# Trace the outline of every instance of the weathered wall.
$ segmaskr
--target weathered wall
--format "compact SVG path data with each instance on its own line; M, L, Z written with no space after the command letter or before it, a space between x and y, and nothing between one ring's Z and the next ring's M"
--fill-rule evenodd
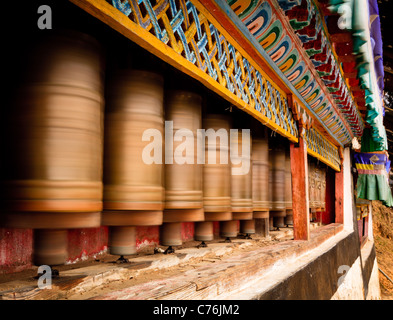
M360 261L359 252L355 249L359 247L357 233L352 233L338 242L326 251L318 253L315 259L303 266L299 266L300 269L295 272L269 290L261 294L257 299L302 299L321 300L331 299L339 288L339 279L343 280L342 276L344 276L344 284L358 288L361 288L357 282L363 278L357 269ZM362 298L356 290L352 294L358 298ZM349 273L348 275L341 271L346 269ZM349 270L344 266L351 266Z
M380 295L374 245L371 241L367 243L367 248L360 251L357 232L349 232L345 230L327 240L318 246L299 255L294 254L288 255L277 261L270 267L265 270L262 275L255 275L252 280L248 279L246 282L237 284L238 289L221 294L213 299L243 299L248 300L252 299L265 300L319 300L342 299L350 300L380 299Z

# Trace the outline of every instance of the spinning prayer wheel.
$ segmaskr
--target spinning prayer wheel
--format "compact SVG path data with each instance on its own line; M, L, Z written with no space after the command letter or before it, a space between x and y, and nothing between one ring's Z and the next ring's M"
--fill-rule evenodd
M231 161L232 166L231 177L231 193L232 219L235 220L240 220L240 233L255 233L255 225L251 223L243 223L244 220L253 220L253 205L252 182L252 174L251 151L252 146L251 139L251 135L238 129L238 135L230 135Z
M271 227L284 227L284 218L286 215L285 192L285 152L284 148L279 144L275 144L270 151L269 156L269 173L270 195L270 223Z
M323 164L319 164L315 166L315 199L316 197L315 205L315 209L317 218L319 221L321 217L317 217L324 211L325 211L326 202L325 197L326 199L326 168Z
M201 109L202 101L200 96L194 93L185 91L169 91L166 97L166 122L165 149L165 207L163 221L161 228L161 244L167 246L176 246L181 245L182 241L181 236L181 222L191 222L204 221L203 199L202 186L202 164L198 163L198 138L197 130L201 128Z
M262 219L269 218L269 160L268 139L266 138L264 139L253 139L252 144L252 183L253 205L253 219Z
M237 237L238 233L238 221L236 220L233 220L229 221L224 221L220 222L220 233L221 237L225 238L228 240L230 239L228 238L233 238Z
M317 211L322 213L325 209L326 201L325 203L326 183L326 166L325 168L322 164L320 165L319 165L317 170L318 192L317 190L318 202Z
M109 252L114 255L131 255L136 253L135 227L161 225L163 220L164 183L163 178L163 157L162 153L164 130L164 109L163 105L164 93L162 76L152 72L137 70L118 70L109 78L107 93L107 105L105 119L104 172L104 209L102 217L102 224L109 226Z
M309 174L310 206L310 212L311 210L310 217L311 221L316 220L317 218L317 212L321 212L323 204L324 198L325 200L325 195L322 190L323 181L323 176L322 171L319 165L312 161L309 161Z
M320 177L319 170L317 165L314 165L313 168L314 189L314 205L315 211L319 211L320 205Z
M308 169L309 189L309 199L310 217L310 221L312 221L315 215L316 211L315 186L316 185L315 178L315 164L311 161L309 159L308 164Z
M229 122L223 115L207 115L203 120L203 127L205 130L205 161L203 165L203 184L204 222L195 222L195 240L204 241L210 241L214 239L213 228L213 221L228 221L232 220L231 198L231 168L229 156L228 140L230 127Z
M255 220L253 219L249 220L240 220L240 233L247 235L248 239L250 234L255 234Z
M26 73L9 109L6 124L8 134L4 143L5 158L3 163L5 168L2 194L6 214L2 217L4 226L12 228L34 228L34 245L33 260L36 265L62 265L67 259L67 229L96 227L100 226L102 203L102 165L103 73L104 66L99 43L88 35L72 31L64 31L47 34L34 42L35 46L26 56L27 62Z
M326 168L323 168L321 171L321 210L323 213L326 209Z
M231 159L232 166L231 177L231 203L233 220L249 220L253 218L253 206L252 183L251 147L251 135L245 135L240 129L237 136L234 135L230 137L230 142L231 154L234 150L238 150L232 154Z
M293 219L292 198L292 182L291 163L290 154L288 148L285 153L285 197L286 211L286 215L284 220L284 224L288 226L289 225L293 225Z

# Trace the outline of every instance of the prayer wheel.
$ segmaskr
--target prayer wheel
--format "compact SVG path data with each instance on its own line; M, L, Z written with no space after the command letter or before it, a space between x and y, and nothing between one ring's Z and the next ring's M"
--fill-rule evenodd
M249 220L240 220L240 233L246 234L248 236L251 234L255 234L255 220L253 219Z
M102 167L103 73L104 66L99 43L88 35L73 31L50 33L34 41L35 46L26 56L27 62L26 73L9 110L6 123L8 134L3 144L5 149L3 191L5 215L3 221L4 226L12 228L34 228L34 243L33 262L37 265L61 265L67 260L67 229L96 227L100 226L102 203Z
M253 139L252 144L252 177L253 211L253 218L269 218L269 160L268 139Z
M250 135L246 135L239 130L238 135L231 135L230 139L231 157L232 168L231 175L231 203L233 220L249 220L253 218L253 205L252 182L251 148L251 139Z
M321 211L321 173L318 165L317 164L314 168L315 172L314 171L315 185L315 203L316 211L319 212Z
M135 226L150 226L161 225L163 220L163 203L164 199L163 174L164 169L162 152L164 131L164 109L163 105L164 93L162 76L152 72L137 70L118 70L109 78L107 93L107 105L105 119L104 170L104 210L102 216L102 224L109 226L109 250L111 254L120 256L136 254L135 231Z
M315 217L317 205L316 194L316 188L315 169L315 164L311 161L308 162L309 174L309 198L310 218L311 222Z
M252 230L252 223L244 223L243 221L253 220L253 205L252 182L252 174L251 151L252 145L251 140L251 136L242 130L237 130L237 134L231 134L230 137L231 159L231 197L232 217L233 221L240 220L240 233L255 233L255 224Z
M195 223L194 236L195 240L204 242L205 241L212 241L214 238L214 229L213 222L211 221L205 221L201 222L197 222Z
M220 222L220 235L228 240L229 238L233 238L237 237L238 231L238 221L236 220L232 220L230 221L224 221Z
M181 236L181 222L191 222L204 221L203 199L202 186L202 164L198 164L198 138L197 130L202 128L201 109L202 101L200 96L194 93L185 91L169 91L166 100L166 118L165 151L165 207L163 221L161 228L161 244L167 246L176 246L181 245L182 241Z
M228 140L230 127L229 122L223 115L207 115L203 120L203 127L205 131L205 153L204 157L205 161L203 165L203 186L204 222L195 222L195 240L204 241L210 241L214 239L213 228L213 221L228 221L232 220L231 198L231 166L229 160L229 155Z
M286 150L285 155L285 197L286 211L286 215L284 219L284 224L288 226L289 225L293 225L293 219L292 198L292 179L291 166L291 162L289 150Z
M286 215L285 192L285 150L280 144L276 144L272 149L269 154L269 172L270 194L270 221L272 226L277 228L284 227L284 218Z
M323 213L326 209L326 168L323 168L321 171L321 210Z

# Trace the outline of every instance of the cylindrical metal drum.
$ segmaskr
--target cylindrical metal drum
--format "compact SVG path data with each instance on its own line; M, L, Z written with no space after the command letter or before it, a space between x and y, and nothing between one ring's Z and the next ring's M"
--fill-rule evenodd
M316 164L314 173L315 175L315 203L316 211L319 212L321 211L321 171L318 165L317 166Z
M232 221L224 221L220 222L220 233L221 237L228 238L232 238L237 237L238 231L237 225L238 221L234 220L230 220Z
M6 226L15 228L56 229L99 227L102 207L102 176L103 62L100 45L90 36L74 32L54 33L36 41L36 47L27 55L28 63L25 77L10 107L6 126L9 133L4 144L6 157L3 162L5 169L2 195L5 199L5 207L7 214L4 222ZM36 263L60 264L66 261L62 251L54 258L42 254ZM47 235L49 231L36 232L35 249L38 253L44 242L38 238L42 235ZM55 236L57 242L66 241L64 237Z
M33 254L33 260L36 265L47 265L51 266L63 264L67 258L67 230L61 229L34 229Z
M284 217L286 216L285 193L285 152L283 147L278 144L272 148L269 154L269 181L271 189L270 198L270 210L269 214L273 219L273 226L278 227L284 227Z
M293 219L292 198L292 179L291 166L291 162L289 150L286 150L285 157L285 197L286 211L286 215L284 219L284 224L287 225L292 225L293 223Z
M315 212L315 189L314 184L315 186L314 173L314 165L309 159L308 161L308 170L309 190L309 203L310 217L310 221L312 221L313 212L314 214Z
M205 151L203 169L203 195L205 222L195 222L195 240L206 241L213 240L213 221L228 221L232 219L231 198L231 166L229 160L229 135L230 125L228 120L222 115L208 115L203 118L204 138Z
M213 222L211 221L206 221L202 222L196 222L195 224L194 239L200 241L212 241L214 238L214 233Z
M126 251L128 255L136 253L136 245L130 241L135 239L135 235L127 234L127 229L131 234L136 232L130 227L137 226L153 226L162 224L163 214L164 189L163 184L163 160L164 114L163 101L164 97L163 80L162 76L152 72L137 70L120 70L115 72L108 82L107 97L107 104L105 120L104 167L104 209L102 217L102 224L110 227L110 236L109 247L111 255ZM120 240L124 238L124 243Z
M253 217L253 205L252 182L252 174L251 151L252 144L251 141L251 136L239 130L237 136L232 134L230 135L231 161L232 166L231 179L231 201L233 220L251 220Z
M253 218L269 218L269 160L268 139L253 139L252 144L252 183L253 205Z
M316 212L317 212L319 204L318 186L319 184L318 173L316 164L312 161L310 159L309 164L309 190L310 198L309 202L310 206L310 220L313 221L317 218Z
M203 127L205 131L205 161L203 167L203 198L205 217L205 221L226 221L232 219L231 196L231 167L229 155L229 132L230 128L229 121L222 115L208 115L203 120Z
M180 222L175 223L171 222L173 223L163 223L161 227L160 228L160 241L161 245L166 246L178 246L182 245L181 228L182 223Z
M110 254L123 256L126 255L132 255L136 253L136 228L132 226L111 226L109 232L109 244Z
M323 213L326 209L326 168L323 168L321 171L321 210Z
M182 91L169 91L166 100L165 158L165 199L164 224L174 223L174 226L181 228L180 222L189 222L204 221L202 182L202 164L198 164L198 135L197 130L201 128L201 97L194 93ZM182 232L178 231L176 233L180 238L167 237L168 232L162 235L162 243L170 246L175 245L180 245L182 241L180 236Z
M240 220L240 233L247 234L255 234L255 219L250 219L252 220Z

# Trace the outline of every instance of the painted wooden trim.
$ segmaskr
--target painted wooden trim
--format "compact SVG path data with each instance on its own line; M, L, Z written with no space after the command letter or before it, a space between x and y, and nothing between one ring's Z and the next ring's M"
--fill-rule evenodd
M294 98L296 97L299 103L303 109L310 113L314 120L322 127L329 139L333 140L335 145L343 147L343 144L328 127L301 95L295 87L285 76L267 53L263 49L255 38L253 38L248 29L230 7L225 0L218 0L214 1L210 0L199 0L204 4L214 2L216 10L212 5L211 12L217 17L222 16L221 11L231 20L233 25L244 35L242 36L251 43L254 51L257 51L270 66L270 69L273 69L275 73L279 76L281 80L290 91ZM286 21L286 17L284 17L282 21ZM347 130L349 126L345 123ZM341 119L342 114L338 114ZM222 18L220 18L220 24Z
M285 107L286 95L273 81L268 83L282 96L274 97L276 105L272 105L270 101L267 106L268 110L264 110L265 113L272 115L272 119L270 119L240 97L229 90L203 70L184 57L140 25L134 22L128 17L110 4L103 0L69 0L87 12L105 23L142 47L176 68L181 71L199 81L208 88L212 90L234 105L252 116L271 129L293 142L297 142L297 129L291 114L290 108ZM235 42L228 42L237 50L237 54L244 54L244 58L249 59L248 63L263 76L268 76L248 54L230 36L221 25L215 25L219 32L229 37L230 40ZM290 115L282 114L282 109L278 110L279 107L284 109ZM204 8L200 14L207 13ZM269 95L272 91L266 87ZM267 82L269 77L262 80ZM286 124L281 126L277 122ZM246 88L247 94L249 88Z

